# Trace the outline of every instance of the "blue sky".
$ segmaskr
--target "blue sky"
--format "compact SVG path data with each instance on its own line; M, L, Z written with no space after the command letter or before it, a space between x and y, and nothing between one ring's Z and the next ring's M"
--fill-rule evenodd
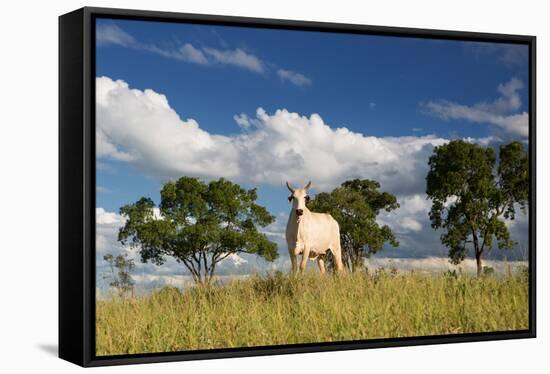
M98 134L97 206L114 213L123 205L146 195L157 201L162 182L180 175L195 175L207 180L224 176L246 186L258 186L260 202L282 220L288 209L284 178L297 185L311 179L319 191L329 190L347 178L366 177L380 180L384 189L396 194L405 201L403 213L382 219L406 238L404 246L395 254L444 255L440 247L432 253L418 248L428 236L435 245L439 235L428 227L422 204L425 164L433 146L455 138L464 138L487 145L497 145L512 138L526 141L528 113L528 63L526 46L359 35L101 19L97 23L96 71L98 90ZM184 136L201 140L190 145ZM346 150L346 141L356 145ZM178 133L184 127L191 132Z

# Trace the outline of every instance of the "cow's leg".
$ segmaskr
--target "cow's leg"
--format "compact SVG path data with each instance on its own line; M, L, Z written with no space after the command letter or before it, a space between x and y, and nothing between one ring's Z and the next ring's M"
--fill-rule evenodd
M321 254L318 258L318 264L320 273L323 274L325 273L325 265L324 256L322 255Z
M296 273L298 269L297 262L297 256L294 254L292 254L291 257L291 262L292 272L295 273Z
M300 271L303 272L305 271L309 257L310 250L309 249L307 246L304 246L304 251L303 249L302 257L300 265Z
M287 239L287 246L291 263L291 271L292 273L296 273L297 269L297 257L295 253L296 242Z
M292 273L296 273L297 271L297 257L293 250L289 249L289 254L291 262L291 269Z
M335 248L331 248L331 251L333 255L336 267L336 271L340 273L341 272L343 272L344 268L342 261L342 254L340 245L338 242L338 244L333 247Z

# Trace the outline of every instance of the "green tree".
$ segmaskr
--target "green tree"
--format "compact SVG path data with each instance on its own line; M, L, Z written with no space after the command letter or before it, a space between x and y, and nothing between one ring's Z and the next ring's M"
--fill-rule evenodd
M518 205L525 214L527 207L529 190L528 157L522 144L518 141L500 146L500 158L497 166L495 150L460 140L456 140L435 148L429 160L429 171L427 177L427 195L432 201L432 207L429 214L433 228L446 230L441 236L442 243L449 248L449 256L452 263L457 264L464 260L469 250L473 249L476 260L478 277L483 271L482 258L485 252L491 251L495 238L500 249L512 248L515 243L511 239L506 225L502 218L514 220Z
M380 185L377 181L356 179L345 182L330 193L320 193L315 196L308 205L311 210L317 212L329 213L339 224L342 249L342 258L344 265L351 271L364 269L364 258L368 257L382 249L386 242L395 247L399 244L390 228L386 225L380 226L375 219L382 210L389 212L399 207L395 196L389 193L379 191Z
M174 182L169 182L164 185L160 194L159 216L154 216L155 203L149 198L142 197L138 202L120 207L120 214L127 218L125 226L120 229L118 238L121 243L130 245L139 249L142 262L151 262L157 265L162 265L167 257L173 257L189 270L195 282L200 284L209 283L213 277L217 264L231 254L243 253L256 254L271 262L278 256L276 244L268 240L266 236L257 230L256 225L264 227L275 220L264 207L256 204L257 194L255 189L246 190L235 184L222 178L207 184L195 178L183 177Z
M104 275L104 279L110 280L109 286L115 288L115 289L120 297L124 297L128 292L133 292L134 286L134 282L131 275L132 270L136 267L133 259L128 259L127 254L114 256L111 254L107 254L102 257L109 264L110 272Z

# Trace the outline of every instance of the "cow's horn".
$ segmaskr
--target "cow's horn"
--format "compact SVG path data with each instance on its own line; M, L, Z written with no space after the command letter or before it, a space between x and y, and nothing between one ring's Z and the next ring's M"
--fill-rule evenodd
M310 180L304 188L306 190L310 189L311 185L311 181Z
M290 186L287 180L286 185L287 187L291 193L294 193L295 189Z

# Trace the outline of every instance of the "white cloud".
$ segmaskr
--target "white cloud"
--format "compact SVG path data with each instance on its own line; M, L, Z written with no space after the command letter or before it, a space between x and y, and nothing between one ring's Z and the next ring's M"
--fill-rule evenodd
M195 64L205 65L209 63L203 52L189 43L185 43L185 44L179 47L175 48L162 48L155 45L139 45L139 49L140 49L155 53L167 58L171 58L191 63L197 63Z
M277 74L281 80L286 81L288 81L297 86L308 86L312 84L312 83L311 79L300 73L291 70L279 69L278 68L277 73Z
M238 115L234 115L233 118L237 124L237 125L243 129L248 129L251 125L251 121L247 114L243 113L242 113Z
M476 123L486 123L496 125L508 133L524 137L528 136L528 129L529 117L528 112L514 113L521 108L521 99L518 92L524 87L523 82L516 78L513 78L506 83L498 85L497 91L501 94L497 99L490 103L484 102L470 106L444 100L430 101L424 107L432 114L444 120L461 119Z
M97 257L96 262L99 267L102 267L103 263L103 255L110 253L114 254L127 253L123 246L117 242L118 229L125 224L124 218L116 213L106 211L100 207L96 209L96 255Z
M191 44L189 43L185 43L179 50L180 54L184 60L197 63L200 64L206 64L209 62L208 61L202 52Z
M311 179L318 190L325 190L334 187L349 178L371 178L381 181L383 188L399 190L406 186L415 188L419 187L417 182L412 183L419 171L427 170L426 155L430 153L433 146L443 144L446 140L431 136L421 137L394 137L378 138L353 132L344 127L340 128L333 128L326 124L319 114L314 113L307 117L281 108L270 115L260 107L255 115L260 124L255 131L235 138L234 140L243 157L240 163L242 174L255 183L267 182L276 185L282 185L286 180L299 184Z
M235 177L238 173L238 152L229 138L210 134L200 129L198 124L194 119L182 120L170 106L165 96L148 89L142 90L130 89L124 81L114 81L106 77L96 79L97 156L132 162L150 175L171 176L179 176L189 174L200 176L216 176Z
M126 47L132 47L136 45L135 39L129 34L117 26L115 25L104 24L97 27L96 32L96 41L98 45L107 45L111 44L118 45Z
M486 147L492 144L496 144L504 142L503 141L500 137L494 136L489 136L480 138L476 138L468 137L462 139L465 141L471 143L479 144L480 145Z
M509 68L528 68L529 49L527 45L491 43L483 42L464 42L465 50L477 56L494 56L500 63Z
M230 65L245 69L255 73L262 74L271 69L275 65L264 61L259 57L243 50L242 48L229 49L231 48L221 49L210 47L198 47L190 43L186 43L178 46L162 46L155 44L151 44L143 43L135 39L132 35L115 25L109 24L100 24L96 30L96 40L99 45L116 45L137 50L149 52L168 58L201 65L212 65L217 64ZM311 79L300 73L286 69L278 69L276 72L280 79L288 81L297 86L308 86L312 84Z
M398 203L401 204L399 208L390 212L381 211L378 221L383 224L387 224L396 234L407 234L411 232L419 232L429 226L428 221L428 212L431 206L431 202L427 200L425 194L415 194L411 195L397 196Z
M99 171L106 173L113 174L114 174L117 172L115 168L111 165L107 163L97 160L96 163L96 170ZM97 152L97 147L96 150Z
M238 254L237 253L233 253L229 255L223 260L226 261L230 261L235 267L239 267L240 266L248 263L248 260L247 260Z
M125 223L125 219L117 213L105 211L105 209L100 207L99 207L97 208L96 209L96 224L99 225L116 225L120 226L124 224Z
M526 45L501 45L501 50L500 61L509 67L522 67L526 68L528 63L529 55L528 56L529 50Z
M98 157L108 157L116 160L125 161L133 161L134 157L128 153L118 150L116 146L110 141L101 128L96 128L96 153Z
M277 241L281 243L286 245L286 239L285 232L289 214L284 212L279 212L279 214L275 217L275 221L261 230L261 232L267 235L271 239L269 240Z
M241 115L236 117L242 124L254 121L254 127L240 134L229 136L211 134L201 129L194 119L182 120L170 106L166 97L149 89L143 90L132 89L123 81L114 81L105 76L96 80L98 148L98 157L112 158L129 162L140 168L145 174L167 178L176 178L186 174L209 178L226 177L240 182L267 183L280 186L286 181L301 183L311 179L319 190L331 188L350 178L371 178L381 181L384 189L397 193L424 189L423 182L417 175L424 175L427 170L426 161L434 146L443 144L448 140L432 136L415 137L411 136L378 138L353 132L344 127L334 128L325 123L319 114L313 113L308 117L282 109L269 114L260 107L256 112L256 119Z
M415 231L417 232L422 230L422 225L416 220L410 217L403 217L400 221L400 225L406 230L411 231Z
M96 188L96 191L102 193L108 193L112 192L111 190L103 186L98 185Z
M407 272L412 271L418 272L437 273L448 271L461 271L465 274L476 275L477 267L475 260L470 258L466 259L459 265L452 265L447 257L431 257L415 259L413 258L406 258L372 257L365 260L365 264L371 271L379 268L383 268L387 269L394 268L398 270ZM490 260L485 260L482 264L493 268L497 274L505 274L509 271L513 272L517 271L519 267L528 265L527 261L512 261Z
M153 44L142 43L116 25L102 24L97 27L96 34L96 38L98 45L116 45L154 53L164 57L197 64L204 65L215 63L232 65L258 73L263 73L265 69L265 64L261 59L256 56L246 52L239 48L222 50L214 48L206 47L198 48L189 43L174 47L166 47Z
M255 56L246 52L239 48L232 50L221 50L213 48L206 47L202 49L206 54L213 58L214 61L223 64L228 64L244 68L257 73L263 73L265 68L262 60Z

